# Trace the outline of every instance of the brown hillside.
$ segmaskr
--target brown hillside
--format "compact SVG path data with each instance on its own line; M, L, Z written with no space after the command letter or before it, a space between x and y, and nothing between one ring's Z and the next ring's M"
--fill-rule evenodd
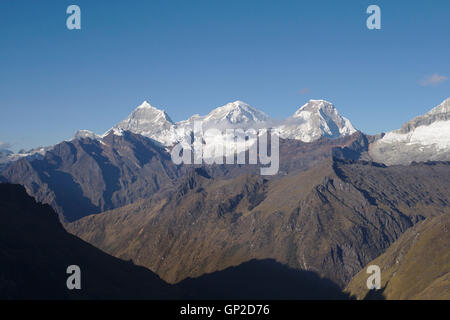
M434 217L430 217L408 230L383 254L367 265L380 265L382 288L381 297L387 299L450 299L450 213ZM369 294L366 285L366 280L368 276L364 268L350 282L345 290L361 300Z

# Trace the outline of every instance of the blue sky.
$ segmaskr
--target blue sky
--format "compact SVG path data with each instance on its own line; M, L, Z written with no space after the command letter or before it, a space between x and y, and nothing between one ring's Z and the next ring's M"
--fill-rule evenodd
M1 0L0 5L0 141L10 143L14 150L54 144L70 137L78 129L88 129L100 134L125 117L144 100L164 109L176 121L184 119L195 113L205 114L216 107L235 100L242 100L278 119L285 118L310 99L327 99L361 131L372 134L397 128L404 122L427 111L450 96L450 72L450 0L425 1L269 1L263 0L153 1L91 1L71 0L37 1ZM66 7L75 3L81 7L81 30L67 30L66 25ZM367 30L366 25L366 9L371 3L381 7L381 30ZM434 74L434 81L423 82Z

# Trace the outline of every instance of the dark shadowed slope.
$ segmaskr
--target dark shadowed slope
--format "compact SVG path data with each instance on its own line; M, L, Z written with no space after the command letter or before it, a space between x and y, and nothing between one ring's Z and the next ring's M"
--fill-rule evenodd
M168 290L169 286L156 275L147 269L113 257L103 252L65 231L60 223L56 214L49 206L36 203L34 199L27 195L23 187L18 185L0 184L0 299L73 299L100 298L105 299L128 298L163 298L168 296ZM66 286L67 275L66 270L69 265L77 265L81 268L82 280L82 290L68 290Z
M349 295L342 292L338 285L330 280L322 278L315 272L293 269L270 259L264 260L252 260L235 267L231 267L221 271L204 275L198 278L184 280L176 285L187 299L193 298L198 299L256 299L260 300L269 299L297 299L301 300L310 299L350 299Z
M194 279L189 279L178 285L172 286L165 283L149 270L108 255L64 231L55 213L49 206L37 203L25 193L23 187L16 185L0 184L0 279L0 299L175 299L179 298L200 299L220 299L224 298L237 299L245 298L250 299L344 299L348 296L341 292L337 285L328 280L319 278L315 273L294 270L273 261L254 261L220 272ZM81 290L67 290L66 285L66 267L75 264L81 268Z
M435 217L428 218L407 231L379 257L367 264L370 265L378 265L381 269L381 281L382 291L378 298L391 299L450 299L450 214L446 214ZM359 299L375 296L369 293L365 283L368 277L365 267L352 280L345 289Z

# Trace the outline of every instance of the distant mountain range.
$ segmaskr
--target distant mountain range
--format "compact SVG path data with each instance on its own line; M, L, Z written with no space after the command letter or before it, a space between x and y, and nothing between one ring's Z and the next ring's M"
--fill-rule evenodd
M173 188L192 168L188 165L175 165L165 147L154 140L128 131L124 131L119 135L110 132L101 139L81 138L63 142L53 147L40 158L24 157L10 164L0 175L10 182L24 185L28 193L41 202L50 204L60 215L63 221L74 221L84 216L120 207L159 192ZM364 158L367 153L368 140L366 136L357 132L350 136L334 139L323 138L310 143L287 139L280 139L280 166L279 175L286 175L292 172L306 170L326 160L333 154L338 157L348 159ZM259 173L259 165L214 165L208 167L214 177L223 177L232 178L244 173Z
M450 160L449 148L444 147L449 134L441 140L431 135L420 135L421 132L431 132L436 125L446 127L438 132L445 136L449 127L448 119L450 98L425 115L410 122L401 129L381 136L367 136L356 131L348 120L342 117L331 103L321 100L312 100L300 108L293 116L281 123L276 123L263 113L240 101L217 108L204 117L196 115L185 121L174 123L166 113L151 106L145 102L133 111L129 117L100 136L85 130L78 131L72 139L51 147L37 149L17 155L7 151L2 151L3 159L16 159L8 163L3 160L1 174L7 181L23 184L29 193L42 202L51 204L64 220L73 221L87 215L117 208L176 185L176 181L188 171L188 166L175 166L169 157L170 147L182 136L181 132L195 120L201 121L204 127L225 128L238 127L243 129L276 124L282 138L280 146L280 175L297 170L310 168L331 155L344 159L374 161L390 164L406 164L413 161L436 160ZM214 175L236 176L242 173L256 172L256 166L215 166ZM409 140L392 141L391 136L414 137L414 143Z
M138 106L127 118L115 125L105 133L100 135L88 130L78 130L69 141L87 138L95 140L101 140L111 134L120 136L126 131L141 135L151 139L165 147L169 148L186 137L187 132L191 130L195 120L201 123L204 130L211 128L222 129L233 128L248 129L273 128L278 129L282 138L311 142L323 137L334 138L350 135L356 131L348 119L341 117L333 104L323 100L311 100L296 111L293 116L281 121L275 121L262 112L241 101L236 101L215 109L205 116L195 115L186 120L175 123L166 112L150 105L146 100ZM46 152L51 150L54 146L36 148L28 151L22 150L17 153L6 150L0 151L0 170L5 168L12 162L21 158L36 159L42 159Z
M89 264L111 262L112 270L126 279L121 270L126 269L133 275L130 284L118 283L116 289L123 287L124 296L136 289L129 297L155 297L153 287L165 297L236 297L232 290L241 291L243 297L274 297L258 294L263 275L253 270L278 273L283 285L276 288L278 297L312 298L304 292L291 291L284 297L283 290L293 289L288 282L324 286L319 297L364 298L369 294L362 286L364 267L372 261L380 264L387 274L384 298L441 297L446 294L448 264L431 257L426 258L437 263L437 269L429 270L412 258L412 251L424 257L431 238L419 238L413 229L443 240L435 254L443 257L449 239L439 224L446 225L445 216L450 213L450 98L429 112L406 123L398 130L373 136L357 131L348 119L341 116L332 103L322 100L311 100L286 120L276 121L242 101L236 101L215 109L205 116L195 115L184 121L174 123L166 112L144 102L125 119L101 135L81 129L71 139L52 146L16 153L0 149L0 186L4 192L3 202L5 227L13 221L15 230L28 221L41 227L36 234L48 228L53 240L38 244L50 248L48 243L60 238L62 246L56 246L54 251L44 251L40 261L51 260L56 252L64 252L64 243L82 256L89 255ZM280 171L274 176L260 176L259 165L175 165L169 154L173 145L182 140L195 121L201 122L203 129L254 128L274 128L279 134ZM8 251L11 243L23 241L24 247L31 246L34 231L29 234L5 232L0 241L0 259L11 266L6 277L0 274L0 295L4 286L10 293L21 284ZM73 241L54 219L41 217L54 214L50 207L56 211L63 226L70 232L109 254L149 268L160 277L131 263L121 269L121 262L91 247L85 251L76 248L89 246L81 240ZM405 295L398 291L406 285L396 275L397 270L408 279L414 278L409 269L427 274L428 282ZM212 281L230 283L227 293L209 290ZM30 196L51 207L36 204L17 187L11 187L8 183L21 184ZM99 281L100 291L93 293L93 297L116 297L103 292L110 287ZM139 286L138 277L151 279L152 288ZM252 280L245 289L244 280L252 274L261 276ZM24 257L24 263L32 267L33 261ZM27 212L36 212L36 216L22 216ZM55 288L47 292L63 292ZM232 284L231 278L241 279Z
M191 127L194 121L201 122L203 129L214 128L224 129L229 128L253 129L266 128L275 128L280 130L280 137L300 140L306 142L310 142L323 137L335 138L352 134L356 131L348 119L341 117L333 104L323 100L312 100L295 112L293 116L283 121L276 121L270 118L264 113L241 101L236 101L215 109L205 116L194 115L187 120L174 123L166 112L153 107L146 101L139 106L123 121L105 133L113 132L118 135L123 131L130 131L153 139L166 146L170 146L178 142L187 128Z
M272 119L263 112L241 101L232 102L213 110L205 116L193 115L187 120L180 121L175 123L165 111L152 106L146 100L141 104L125 119L103 134L97 134L88 130L78 130L70 140L88 138L96 140L101 140L110 134L120 135L126 131L141 135L151 139L165 147L169 148L184 138L187 131L192 130L193 121L200 122L204 130L211 128L221 129L234 128L249 129L270 128L277 129L281 138L298 140L304 142L312 142L324 137L332 139L351 135L357 131L349 120L341 115L332 103L324 100L311 100L296 111L292 116L280 121ZM371 145L369 155L373 160L387 164L407 164L413 161L440 160L449 160L450 131L450 97L424 115L417 117L403 125L401 129L375 136ZM23 158L39 159L55 146L48 146L14 153L9 150L0 150L0 170L5 168L13 161Z

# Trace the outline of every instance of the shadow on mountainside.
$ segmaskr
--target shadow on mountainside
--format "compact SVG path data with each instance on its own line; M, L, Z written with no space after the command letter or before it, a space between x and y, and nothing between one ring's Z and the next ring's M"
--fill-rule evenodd
M47 172L51 177L51 179L41 174L41 178L53 191L58 202L57 205L64 208L64 215L66 220L70 222L78 219L84 216L101 211L99 207L92 203L90 199L84 195L80 185L75 181L71 175L65 172L53 169L49 169Z
M257 260L255 259L241 265L201 276L197 278L191 278L184 280L175 286L179 288L183 298L190 299L285 299L289 300L312 299L350 299L350 296L342 291L337 284L328 279L322 278L316 273L311 271L299 270L293 269L272 259Z
M384 294L387 284L383 288L376 290L377 289L371 290L369 290L363 299L364 300L386 300L386 298Z
M0 299L349 299L336 284L329 280L320 278L315 272L294 270L273 260L252 260L235 267L205 275L195 279L187 279L175 285L167 284L151 271L109 255L65 231L51 207L38 203L28 195L22 186L0 183ZM66 270L69 265L80 266L82 278L82 290L67 290L66 283L68 276Z
M166 299L174 298L174 292L171 287L150 270L116 258L109 255L65 231L58 219L57 215L50 206L38 203L28 195L22 185L0 184L0 299L31 299L35 300L60 299ZM69 265L78 265L81 270L81 290L68 290L66 283L69 276L66 272Z

